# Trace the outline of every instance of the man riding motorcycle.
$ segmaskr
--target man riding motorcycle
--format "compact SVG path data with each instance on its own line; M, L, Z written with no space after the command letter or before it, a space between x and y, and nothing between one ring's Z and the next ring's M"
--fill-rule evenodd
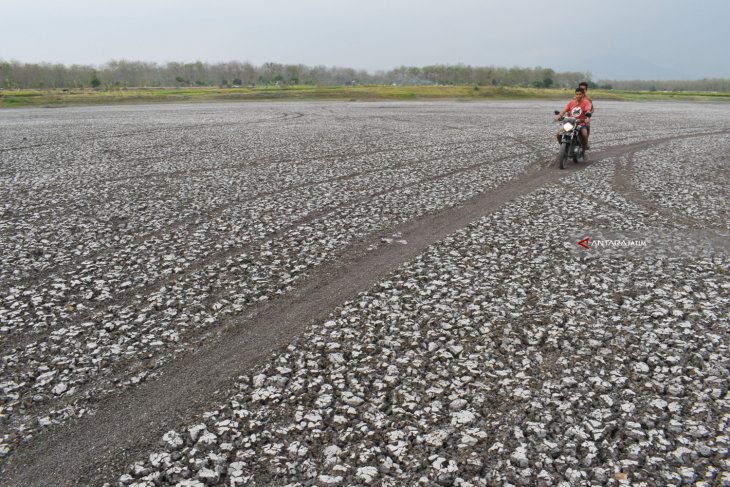
M580 87L575 90L575 98L569 102L563 110L555 117L555 121L557 121L563 117L566 113L570 113L571 116L577 119L581 135L582 147L584 151L588 149L588 139L587 120L586 116L591 110L591 102L586 98L584 89ZM556 135L558 143L561 144L561 134L559 130Z

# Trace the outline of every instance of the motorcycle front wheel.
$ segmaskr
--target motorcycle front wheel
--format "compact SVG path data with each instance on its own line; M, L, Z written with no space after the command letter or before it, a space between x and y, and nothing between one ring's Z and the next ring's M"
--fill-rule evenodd
M567 159L568 155L569 145L567 142L563 142L561 145L557 158L557 162L560 169L564 169L565 167L565 162Z

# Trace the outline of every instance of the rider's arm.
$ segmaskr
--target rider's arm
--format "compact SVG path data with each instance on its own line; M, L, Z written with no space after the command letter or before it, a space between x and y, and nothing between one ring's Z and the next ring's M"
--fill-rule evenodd
M585 123L588 117L586 116L590 113L592 117L593 109L593 105L592 101L588 98L585 100L587 101L586 106L583 107L581 119Z

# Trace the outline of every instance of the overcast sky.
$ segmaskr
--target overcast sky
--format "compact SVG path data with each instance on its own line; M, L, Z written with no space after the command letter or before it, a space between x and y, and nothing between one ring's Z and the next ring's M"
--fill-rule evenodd
M476 66L537 67L591 72L594 79L693 79L730 76L730 0L609 0L605 1L503 0L126 0L112 3L102 0L0 0L3 21L0 30L0 60L100 65L112 59L155 61L247 61L257 65L267 62L350 67L372 71L387 70L400 65L416 66L463 63Z

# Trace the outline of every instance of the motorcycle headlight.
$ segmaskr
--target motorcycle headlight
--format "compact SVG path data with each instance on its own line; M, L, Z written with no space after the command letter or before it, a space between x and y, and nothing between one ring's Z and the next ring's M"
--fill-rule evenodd
M574 127L572 123L568 122L565 122L563 126L563 130L567 132L572 131Z

